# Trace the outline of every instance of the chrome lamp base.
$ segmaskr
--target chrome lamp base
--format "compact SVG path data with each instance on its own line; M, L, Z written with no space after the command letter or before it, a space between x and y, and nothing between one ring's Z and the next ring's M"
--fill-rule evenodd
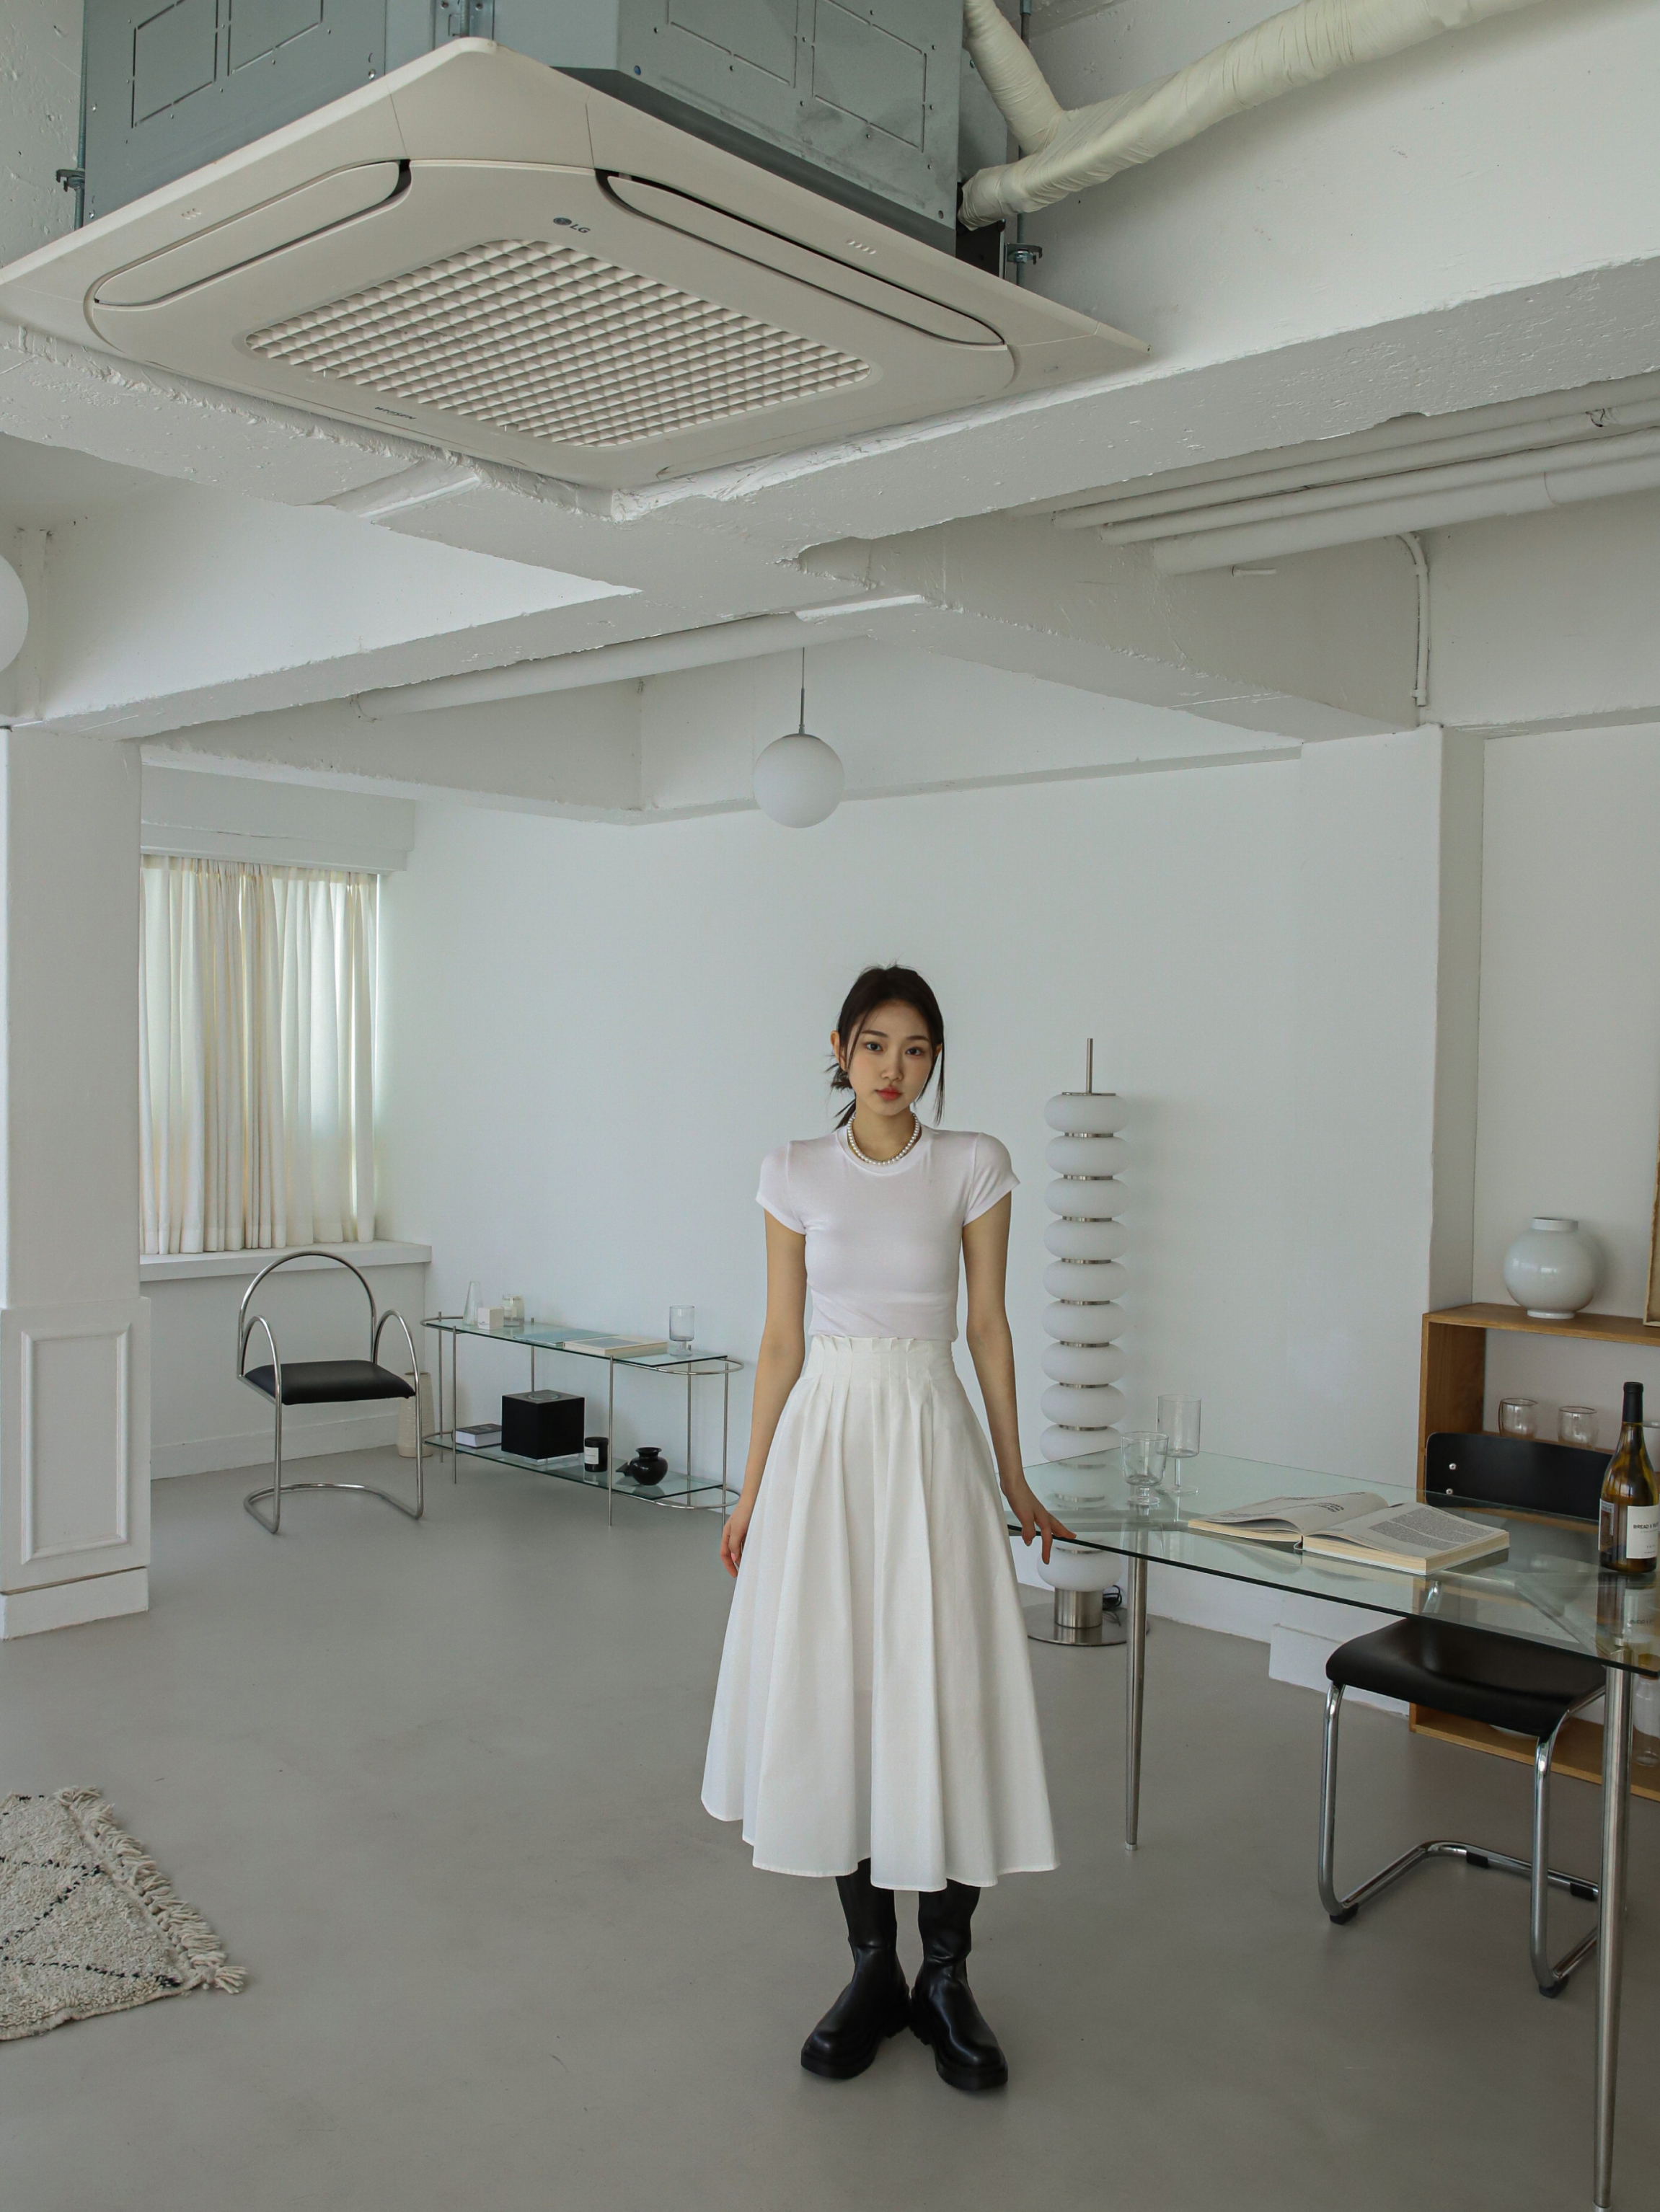
M1052 1592L1052 1602L1038 1597L1022 1601L1029 1639L1049 1644L1098 1648L1124 1644L1128 1631L1121 1611L1122 1594L1116 1587L1106 1592L1057 1589Z

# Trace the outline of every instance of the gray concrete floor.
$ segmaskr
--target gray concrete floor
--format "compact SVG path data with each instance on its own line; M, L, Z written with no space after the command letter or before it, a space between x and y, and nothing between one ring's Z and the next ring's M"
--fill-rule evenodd
M622 1503L608 1532L602 1498L544 1480L476 1465L435 1482L419 1528L363 1499L299 1496L275 1541L240 1512L241 1474L158 1484L151 1613L0 1647L0 1780L9 1791L98 1784L249 1972L243 1995L190 1995L0 2051L0 2186L7 2212L796 2212L1122 2203L1155 2212L1539 2209L1589 2204L1594 1986L1585 1976L1554 2004L1532 1993L1521 1883L1448 1865L1432 1868L1341 1932L1320 1911L1312 1883L1320 1707L1310 1693L1270 1684L1262 1646L1156 1622L1151 1641L1142 1851L1120 1845L1122 1654L1033 1650L1063 1868L988 1893L977 1918L974 1983L1012 2067L1007 2094L971 2101L946 2088L909 2036L845 2086L805 2076L795 2054L846 1967L832 1890L751 1871L739 1839L698 1806L703 1737L727 1602L713 1519ZM1349 1879L1422 1833L1454 1832L1525 1850L1525 1771L1409 1735L1399 1723L1359 1711L1346 1721L1341 1863ZM1620 2198L1653 2202L1660 1818L1634 1807ZM1596 1798L1572 1783L1559 1789L1558 1862L1595 1871Z

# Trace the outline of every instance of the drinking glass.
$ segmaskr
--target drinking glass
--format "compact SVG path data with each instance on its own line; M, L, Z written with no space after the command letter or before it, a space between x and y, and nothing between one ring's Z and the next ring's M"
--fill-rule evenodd
M693 1305L672 1305L670 1309L668 1331L671 1340L684 1355L690 1354L695 1336L696 1310Z
M1590 1406L1564 1405L1559 1410L1559 1441L1565 1444L1590 1447L1595 1445L1597 1420L1596 1410Z
M1169 1439L1170 1454L1175 1462L1174 1486L1178 1492L1182 1489L1182 1461L1197 1455L1200 1449L1201 1401L1199 1398L1163 1394L1157 1401L1156 1429Z
M1162 1431L1127 1432L1122 1438L1122 1453L1127 1483L1138 1504L1147 1504L1166 1473L1171 1449L1169 1437Z
M1523 1438L1534 1438L1537 1431L1537 1401L1525 1396L1501 1399L1499 1407L1499 1431L1503 1435Z

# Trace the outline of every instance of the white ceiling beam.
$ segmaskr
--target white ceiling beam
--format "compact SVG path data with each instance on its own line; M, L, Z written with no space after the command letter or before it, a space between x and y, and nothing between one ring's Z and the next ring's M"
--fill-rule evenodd
M864 633L856 614L842 612L818 620L816 610L799 614L763 616L621 643L361 694L357 704L372 720L537 696L754 659ZM908 594L886 605L911 605L920 595Z
M146 743L143 757L147 764L421 799L437 799L586 818L621 819L637 815L642 806L639 690L633 684L617 684L549 701L518 701L461 712L440 711L383 724L369 722L349 700L201 726Z
M1414 572L1402 549L1390 544L1353 548L1316 560L1287 561L1262 574L1164 578L1145 549L1113 547L1091 534L1061 535L1043 517L993 517L870 543L851 542L815 548L802 564L823 580L836 576L876 592L917 590L927 606L887 617L884 636L1098 692L1304 739L1405 726L1414 720L1418 603Z
M1277 439L1360 429L1414 406L1437 412L1516 397L1517 384L1561 389L1594 365L1608 376L1645 371L1660 312L1660 259L1512 295L1486 297L1371 331L1346 333L1247 360L1161 365L1106 388L1046 395L1017 416L932 427L750 471L742 480L682 484L666 503L629 522L613 520L611 504L544 479L491 469L388 514L378 530L633 588L639 599L519 621L510 635L438 622L407 647L331 660L296 641L289 662L222 691L182 662L171 688L137 683L73 698L106 728L131 735L337 694L766 614L824 596L824 581L796 564L815 542L915 537L910 521L1069 496L1102 482L1152 473L1183 453L1197 461L1271 448ZM0 331L0 405L15 434L177 475L192 472L286 504L314 502L432 466L444 457L198 390L85 352ZM938 649L968 650L1005 665L1015 652L1042 655L1037 672L1208 709L1207 688L1231 713L1280 714L1280 696L1339 713L1369 713L1321 674L1322 639L1309 641L1307 690L1281 672L1260 677L1170 629L1164 612L1120 639L1121 658L1038 620L1007 621L1007 589L1021 587L1018 574L982 586L982 602ZM105 610L119 623L131 593L146 589L142 574L116 588Z
M597 641L612 610L629 604L610 584L402 538L324 508L295 508L171 484L50 535L44 576L38 719L55 727L127 736L353 692L407 672L411 655L431 654L441 668Z

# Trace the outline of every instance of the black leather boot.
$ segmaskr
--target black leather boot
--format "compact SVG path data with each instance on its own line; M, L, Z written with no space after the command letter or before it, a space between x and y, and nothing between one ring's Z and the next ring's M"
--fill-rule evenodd
M970 1920L980 1893L977 1888L949 1881L944 1891L920 1893L918 1919L925 1954L910 1998L910 2024L916 2037L933 2050L937 2072L952 2087L969 2093L1002 2087L1009 2078L1006 2062L994 2035L980 2012L966 1979L966 1960L970 1949Z
M897 1920L892 1892L873 1886L868 1859L852 1875L836 1878L854 1960L854 1977L804 2044L800 2057L803 2068L824 2077L841 2080L855 2076L870 2067L884 2039L898 2033L907 2025L909 1991L897 1954Z

